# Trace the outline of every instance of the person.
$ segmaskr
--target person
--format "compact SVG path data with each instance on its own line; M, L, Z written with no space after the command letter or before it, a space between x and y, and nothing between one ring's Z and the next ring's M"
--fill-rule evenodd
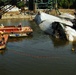
M0 35L0 44L4 44L5 42L5 40L2 32Z
M0 38L0 44L2 44L2 38Z
M18 26L20 29L21 31L22 28L22 24L20 22Z
M2 23L0 27L3 28L4 26Z
M23 24L19 23L18 27L21 27L22 25Z
M5 45L5 39L3 35L3 32L1 35L3 45L4 43Z

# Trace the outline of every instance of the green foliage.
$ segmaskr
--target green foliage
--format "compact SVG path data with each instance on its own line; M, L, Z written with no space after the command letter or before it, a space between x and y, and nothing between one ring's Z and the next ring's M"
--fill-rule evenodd
M70 7L74 8L73 4L74 5L75 0L58 0L58 6L64 8L70 8Z
M2 2L6 2L8 0L1 0Z
M24 2L22 1L21 1L17 3L17 7L19 7L20 8L25 6Z
M76 0L57 0L58 8L75 8L76 10ZM8 1L8 4L15 5L19 7L20 8L25 6L24 2L20 0L0 0L0 6L7 5L7 3ZM56 0L50 0L48 1L53 1L55 4ZM28 6L29 1L28 3L27 1L26 5ZM37 0L35 1L39 1L41 0Z

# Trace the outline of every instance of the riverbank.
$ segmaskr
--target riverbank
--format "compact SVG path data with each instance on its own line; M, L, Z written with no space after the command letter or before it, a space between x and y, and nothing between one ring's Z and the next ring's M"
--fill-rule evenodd
M20 18L29 19L33 19L34 17L34 15L27 14L16 12L8 12L4 14L3 14L1 19L22 19Z
M4 14L3 14L1 19L17 19L21 18L28 19L32 20L33 19L35 15L26 14L18 12L8 12ZM74 15L75 10L73 9L59 9L59 12L68 13ZM57 15L56 10L52 10L51 12L50 10L50 14L55 15Z
M64 13L68 13L72 15L74 15L75 10L73 9L58 9L58 11ZM56 12L56 10L53 10L49 13L53 15L58 15Z

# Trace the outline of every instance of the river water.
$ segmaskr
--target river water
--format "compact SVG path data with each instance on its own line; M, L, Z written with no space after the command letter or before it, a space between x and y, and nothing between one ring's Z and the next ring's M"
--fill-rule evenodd
M65 40L61 40L53 38L50 36L43 33L35 23L35 22L23 19L13 19L9 20L0 20L0 24L9 25L17 25L21 22L23 26L29 26L27 25L31 26L31 27L34 31L32 35L32 36L20 38L9 38L8 41L7 46L5 50L0 50L0 75L76 75L76 51L71 51L73 50L71 49L76 47L75 41L74 43L69 42Z

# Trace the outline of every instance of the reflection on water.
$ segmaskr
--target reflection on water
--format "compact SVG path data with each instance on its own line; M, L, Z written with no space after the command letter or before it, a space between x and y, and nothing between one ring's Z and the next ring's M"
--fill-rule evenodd
M72 43L72 47L71 51L74 53L76 53L76 41Z
M56 39L48 35L44 34L34 22L23 19L19 20L18 18L18 20L14 19L15 20L0 20L0 23L3 23L5 25L17 25L21 22L23 25L24 26L28 25L31 26L34 31L33 34L33 36L18 38L10 38L8 39L7 48L4 50L0 50L0 74L3 75L11 75L9 74L14 75L22 75L20 74L27 75L76 75L76 66L75 68L76 62L76 55L74 50L74 52L73 54L71 50L73 46L75 49L76 47L76 43L71 43L65 40Z
M3 55L5 54L6 49L2 50L0 50L0 54Z
M22 26L26 26L30 25L29 20L21 19L9 19L7 20L0 20L0 25L3 24L5 26L9 25L7 26L14 25L16 26L20 23L22 23Z
M14 37L10 37L8 40L8 42L15 42L22 41L26 39L30 40L33 36L34 35L28 35L30 36L22 37L17 37L19 38Z
M51 36L49 36L55 48L56 47L60 47L58 46L62 47L60 46L65 46L69 44L69 42L64 39L63 40L58 38L55 38Z

